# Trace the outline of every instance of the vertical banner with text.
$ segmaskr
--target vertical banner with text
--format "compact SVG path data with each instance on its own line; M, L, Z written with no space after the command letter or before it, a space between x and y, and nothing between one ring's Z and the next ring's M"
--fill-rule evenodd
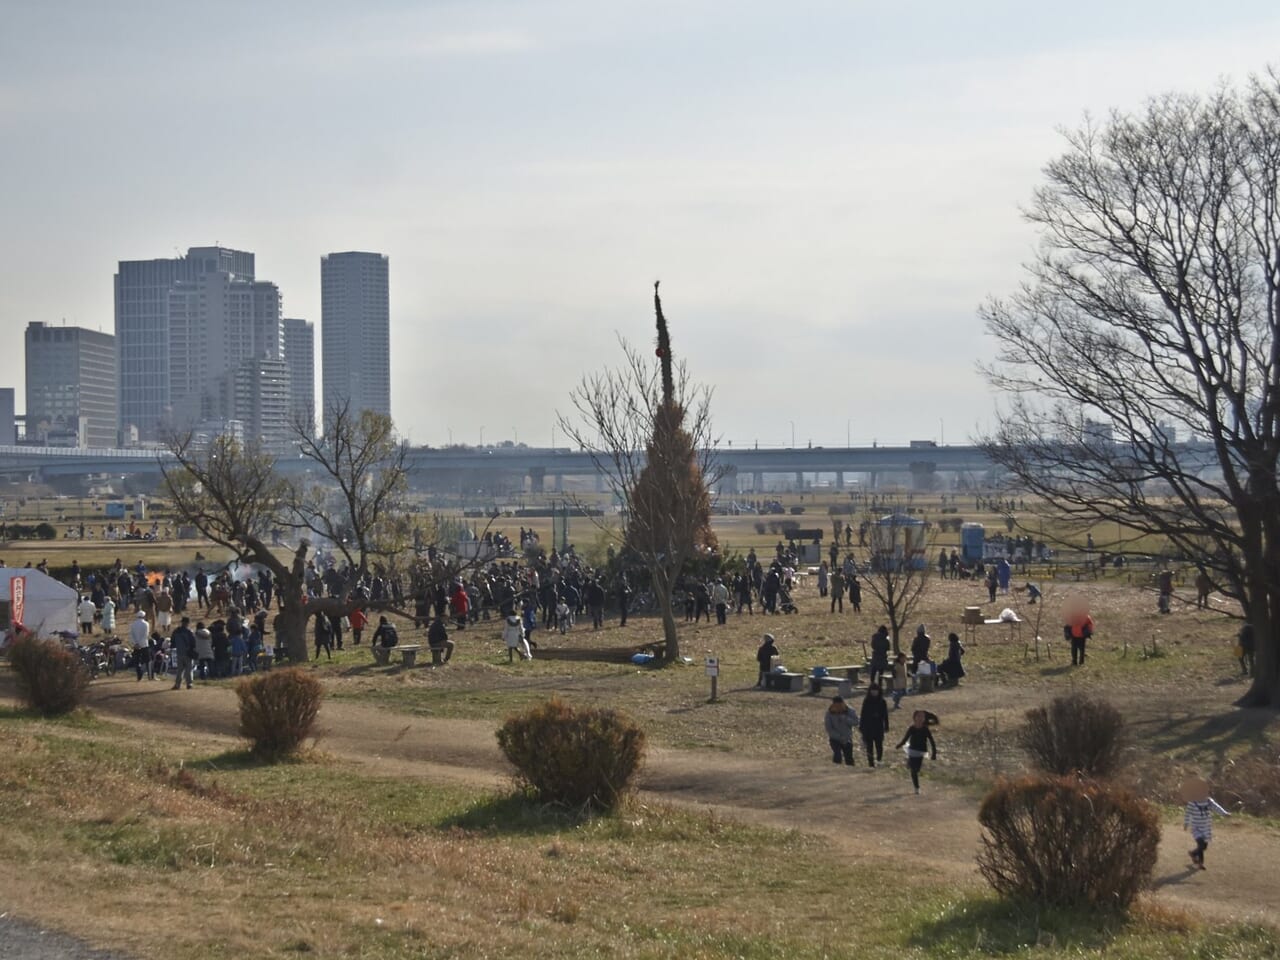
M10 579L10 617L12 624L21 625L24 619L25 593L26 576L15 576Z

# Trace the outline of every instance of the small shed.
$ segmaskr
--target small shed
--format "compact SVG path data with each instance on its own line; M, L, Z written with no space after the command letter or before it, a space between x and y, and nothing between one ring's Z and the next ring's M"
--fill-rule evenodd
M882 517L873 524L871 531L872 563L873 569L879 570L898 569L908 565L913 569L924 569L927 563L925 555L926 547L926 525L924 521L904 513L893 513Z

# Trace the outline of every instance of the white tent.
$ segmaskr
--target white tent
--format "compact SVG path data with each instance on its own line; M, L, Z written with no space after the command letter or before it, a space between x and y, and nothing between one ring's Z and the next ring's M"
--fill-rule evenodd
M4 604L5 620L11 615L8 609L11 594L10 582L14 577L25 576L25 609L23 617L24 625L38 636L47 636L64 631L78 634L77 609L79 596L72 588L33 568L7 568L0 568L0 604Z

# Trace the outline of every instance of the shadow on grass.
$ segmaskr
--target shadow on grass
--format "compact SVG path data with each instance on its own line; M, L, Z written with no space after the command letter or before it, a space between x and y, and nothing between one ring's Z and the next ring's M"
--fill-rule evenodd
M439 826L444 829L455 829L486 834L516 836L537 836L555 834L579 825L589 818L561 807L536 803L521 792L491 795L472 804L463 810L441 820Z
M242 771L275 766L282 764L300 763L304 762L303 758L296 756L287 756L273 759L259 756L246 748L225 751L207 758L186 762L185 766L190 769L199 771L214 772Z
M1127 924L1126 917L1115 912L1051 907L1029 902L992 899L969 899L958 901L940 915L917 926L908 939L908 944L944 956L978 954L998 956L1020 953L1038 947L1067 951L1100 950L1123 932Z

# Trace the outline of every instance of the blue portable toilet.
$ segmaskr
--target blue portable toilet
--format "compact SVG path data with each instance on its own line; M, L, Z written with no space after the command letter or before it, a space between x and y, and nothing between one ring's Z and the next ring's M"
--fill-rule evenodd
M962 524L961 533L961 559L967 563L974 563L985 558L985 531L983 523L970 522Z

